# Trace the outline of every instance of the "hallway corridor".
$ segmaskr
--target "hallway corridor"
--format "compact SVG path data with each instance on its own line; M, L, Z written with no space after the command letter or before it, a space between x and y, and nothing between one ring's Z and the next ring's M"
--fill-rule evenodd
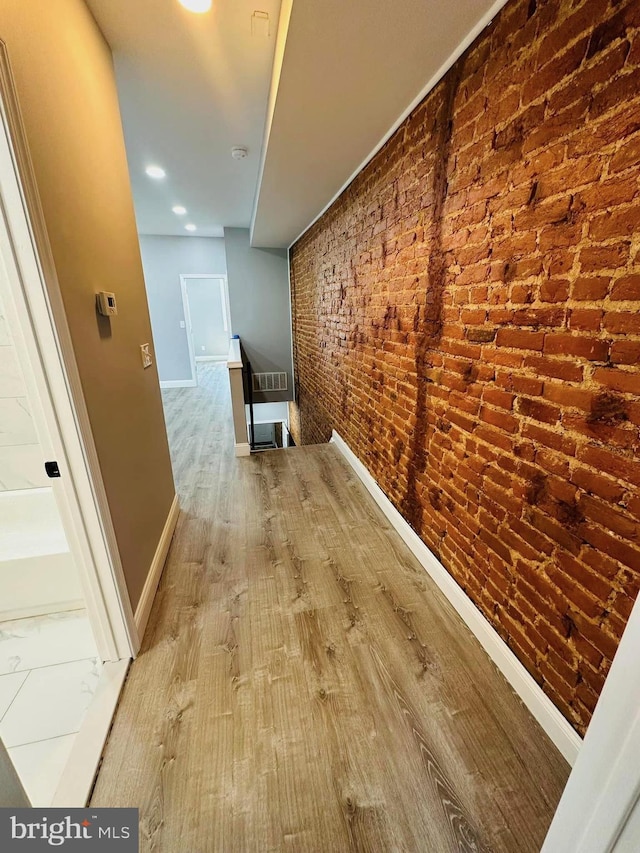
M445 853L452 851L538 851L567 777L568 766L380 512L335 447L326 445L265 452L248 458L234 458L227 372L223 364L200 363L198 387L163 391L175 477L182 510L141 653L131 667L92 798L92 806L135 806L140 809L141 851L168 853L228 853L386 851Z

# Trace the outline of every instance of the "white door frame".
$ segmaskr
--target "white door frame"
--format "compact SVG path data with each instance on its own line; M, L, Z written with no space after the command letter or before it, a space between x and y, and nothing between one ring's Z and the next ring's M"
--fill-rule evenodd
M181 274L180 278L183 309L192 376L193 385L197 385L196 359L192 333L191 318L188 296L188 279L216 279L220 282L224 327L230 339L232 335L227 275L216 273L211 274Z
M189 306L187 288L187 276L180 274L180 280L183 310L183 314L185 322L185 332L188 349L191 374L190 379L184 381L180 380L180 385L187 387L197 385L197 377L195 357L190 310Z
M56 497L71 552L78 566L88 614L99 654L104 661L117 661L135 656L140 646L94 442L43 214L11 74L5 45L0 42L0 214L4 220L0 232L0 256L8 281L9 297L6 309L11 316L15 343L21 353L28 386L32 392L34 413L45 458L57 460L62 477L50 481Z
M635 604L613 661L583 743L562 796L543 846L542 853L608 853L616 850L616 844L634 810L638 809L638 799L640 795L640 654L640 598ZM634 849L640 849L639 839Z

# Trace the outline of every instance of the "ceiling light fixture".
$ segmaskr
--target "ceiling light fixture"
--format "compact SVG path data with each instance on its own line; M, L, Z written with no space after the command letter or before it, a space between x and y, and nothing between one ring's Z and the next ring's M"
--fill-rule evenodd
M162 179L166 176L166 172L162 167L155 165L150 165L145 168L145 173L150 177L154 179Z
M187 210L184 206L180 205L175 205L172 209L173 212L177 215L181 216L186 214Z
M202 14L208 12L211 7L211 0L179 0L180 4L189 11L198 14Z
M196 231L196 225L192 223L189 223L185 225L185 230L192 232Z
M244 146L234 146L231 150L231 154L232 158L236 160L240 160L245 159L248 155L248 149Z

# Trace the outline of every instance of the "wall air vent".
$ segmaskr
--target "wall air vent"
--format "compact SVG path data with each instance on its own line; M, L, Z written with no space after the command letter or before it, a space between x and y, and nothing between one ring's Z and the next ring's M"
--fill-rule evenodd
M288 386L286 372L269 372L265 373L253 373L253 390L262 392L281 391L286 391Z

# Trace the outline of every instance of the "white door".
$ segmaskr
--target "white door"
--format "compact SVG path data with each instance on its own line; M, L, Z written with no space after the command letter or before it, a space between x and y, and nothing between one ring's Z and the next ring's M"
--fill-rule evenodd
M89 660L69 659L59 665L20 657L23 674L11 672L11 690L17 690L9 706L3 702L1 775L9 779L5 746L31 801L38 805L82 806L87 800L130 659L140 648L66 318L14 90L10 86L5 54L0 51L0 296L2 303L0 338L0 479L5 477L0 492L3 555L22 561L27 584L11 573L14 612L35 606L55 611L83 602L90 626L94 641ZM36 577L37 561L55 559L63 564L59 589L53 588L49 578ZM82 644L79 634L66 632L65 646L80 655ZM94 691L78 689L78 681L88 686L86 664L94 664L91 674ZM59 642L35 643L48 654L58 654ZM22 642L24 631L4 636L8 643ZM55 750L55 762L43 757L42 749L51 757ZM32 760L36 745L41 760ZM59 723L65 734L52 731ZM22 552L26 540L32 552ZM100 673L95 658L104 662Z
M66 555L69 571L58 593L60 602L83 598L101 659L106 662L127 659L136 653L139 645L109 512L62 302L53 273L45 285L43 267L34 236L34 226L42 228L36 192L28 181L23 187L16 163L22 162L22 174L30 175L17 122L10 122L17 140L10 139L7 105L0 102L0 295L2 310L0 388L0 453L0 481L4 475L5 508L13 504L11 525L4 524L4 548L18 558L18 541L29 534L29 516L49 520L48 526L41 523L40 545L34 546L44 554ZM34 223L27 211L25 198L31 198ZM27 490L33 492L34 507L24 496ZM6 499L6 493L16 492L15 500ZM49 477L45 472L45 462L50 464Z
M6 309L11 301L7 271L0 260L0 622L84 608L84 597L78 572L69 545L51 479L46 472L45 463L50 461L45 450L49 443L46 436L41 434L42 417L38 411L37 391L27 359L27 352L15 312ZM54 474L53 466L49 464L50 472Z

